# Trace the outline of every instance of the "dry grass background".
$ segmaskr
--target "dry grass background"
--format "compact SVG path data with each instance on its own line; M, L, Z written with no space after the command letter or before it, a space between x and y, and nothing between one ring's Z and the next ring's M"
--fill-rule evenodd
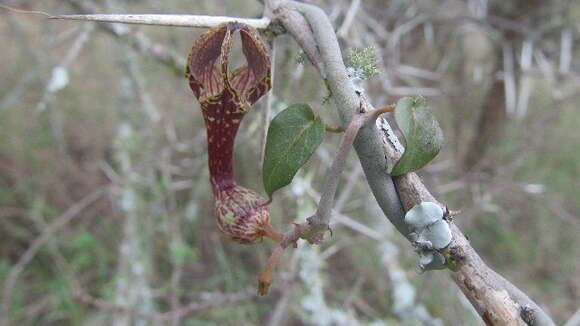
M470 325L480 323L445 272L414 273L417 258L408 243L387 224L377 208L353 154L339 195L345 200L333 236L319 248L304 246L287 254L270 297L254 297L257 275L272 246L271 242L249 247L231 243L221 237L211 213L212 200L207 171L204 128L197 104L181 74L98 28L76 22L48 21L41 16L16 14L0 9L0 280L5 325L323 325L341 324L438 325ZM553 70L551 75L537 54L529 70L516 69L518 87L528 78L534 81L526 112L520 118L507 114L472 168L463 166L489 98L505 96L494 92L496 39L501 32L450 20L472 14L477 4L487 4L494 15L507 15L519 9L489 1L446 1L439 7L428 1L404 2L363 1L354 22L341 42L344 49L374 45L379 51L383 74L367 82L368 94L377 106L394 102L401 95L399 86L421 94L420 87L436 92L427 98L443 126L447 145L436 161L421 174L441 200L464 212L456 219L475 247L492 266L524 290L563 324L578 310L580 299L579 199L580 89L579 5L569 1L552 1L542 6L526 5L524 16L512 18L520 25L534 27L533 21L551 21L556 27L535 43ZM332 105L323 103L327 91L310 65L297 63L301 53L287 35L277 40L274 113L291 103L308 102L332 125L336 120ZM272 205L274 224L283 231L295 220L311 214L339 137L328 134L322 146L290 187L281 192ZM103 12L186 13L256 17L262 15L259 1L140 1L93 1ZM258 103L242 126L236 149L236 170L242 184L260 191L258 165L262 103ZM201 30L131 26L128 39L143 36L185 57ZM53 13L75 13L68 0L36 1L2 1L10 6ZM75 44L81 44L78 54L65 63L70 83L54 93L48 90L54 67L62 66ZM564 73L558 73L562 29L574 31L571 67ZM406 31L393 49L393 32L419 15L448 14L447 20L417 23L421 27ZM353 1L317 1L340 27ZM415 311L398 309L405 298L425 307L429 317L423 317ZM517 69L524 39L520 34L511 38ZM410 65L435 73L431 78L402 71ZM401 283L416 291L414 298L393 290ZM402 271L403 280L392 277Z

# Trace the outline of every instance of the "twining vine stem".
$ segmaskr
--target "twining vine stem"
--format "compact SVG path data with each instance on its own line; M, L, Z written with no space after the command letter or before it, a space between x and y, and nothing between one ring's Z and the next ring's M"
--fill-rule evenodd
M452 278L474 306L485 322L490 325L555 325L549 316L520 290L488 267L475 251L454 223L450 221L453 237L453 241L448 249L457 264L457 268ZM348 123L355 113L361 98L354 88L348 77L334 29L327 16L321 9L315 6L293 1L271 0L266 2L267 8L266 12L271 14L273 18L279 18L282 24L295 37L306 53L318 52L320 60L312 62L317 68L323 67L321 74L330 87L343 125ZM394 162L395 157L385 157L390 153L399 153L392 148L386 149L390 144L389 140L382 141L375 128L366 128L360 132L354 145L374 195L385 214L403 235L408 236L409 231L404 222L404 212L424 201L438 202L430 193L415 173L410 173L393 179L386 173L388 161ZM315 42L311 42L303 27L294 26L304 23L299 20L293 20L286 18L292 16L291 12L300 12L306 20ZM309 59L317 58L317 55L308 55Z
M342 139L328 175L324 191L320 199L316 214L308 221L313 224L324 225L329 225L330 221L332 208L334 207L334 200L340 176L344 169L347 159L348 154L353 143L361 128L369 123L372 127L378 116L384 113L393 111L393 107L385 107L387 108L378 109L368 112L354 115Z
M295 224L293 229L287 232L278 246L274 249L258 279L259 281L258 293L261 295L267 294L273 278L273 272L284 250L291 244L295 245L298 240L302 238L313 244L317 244L322 241L324 233L330 230L329 226L337 188L340 177L345 167L347 158L354 141L361 129L366 126L373 126L377 118L382 114L388 112L392 112L393 106L367 112L361 109L361 113L354 115L342 138L330 169L324 191L320 198L318 207L316 213L312 216L308 218L306 222L299 224Z

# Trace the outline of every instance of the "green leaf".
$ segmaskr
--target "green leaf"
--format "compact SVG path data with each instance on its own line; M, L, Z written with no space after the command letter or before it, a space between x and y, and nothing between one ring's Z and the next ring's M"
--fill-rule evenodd
M303 104L295 104L290 106L278 114L272 121L268 130L263 168L263 181L266 192L270 198L275 191L291 183L293 178L301 166L303 166L322 141L325 129L324 124L320 117L316 116L309 105Z
M396 176L400 175L420 169L428 163L437 155L441 148L443 143L443 133L437 121L427 106L424 97L407 97L402 99L398 102L394 112L396 121L405 138L406 146L405 151L400 159L393 168L391 175Z

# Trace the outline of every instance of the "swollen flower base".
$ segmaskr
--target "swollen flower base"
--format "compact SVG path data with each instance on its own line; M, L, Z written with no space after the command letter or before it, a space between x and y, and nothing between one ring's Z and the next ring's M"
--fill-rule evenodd
M207 129L210 180L215 198L214 212L220 230L231 239L239 243L248 244L260 242L265 235L279 242L282 237L273 231L270 225L270 217L264 198L252 190L236 185L233 169L233 153L236 135L241 121L252 105L271 88L270 58L264 45L254 30L247 26L239 23L228 23L219 26L202 35L194 44L188 59L186 73L191 89L199 101ZM241 32L242 48L248 64L230 73L228 68L233 35L237 31Z
M265 199L255 192L242 186L237 185L225 189L219 190L216 196L214 208L218 223L219 229L233 240L240 243L247 244L256 243L262 241L262 236L268 236L279 242L282 239L272 229L270 225L270 215L266 205L264 205Z

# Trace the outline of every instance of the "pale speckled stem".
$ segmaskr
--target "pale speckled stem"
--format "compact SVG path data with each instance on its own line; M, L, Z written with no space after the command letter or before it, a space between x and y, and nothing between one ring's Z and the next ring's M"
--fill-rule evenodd
M328 80L343 127L348 124L361 105L361 99L355 90L351 81L347 74L338 43L333 27L326 15L320 8L302 3L292 2L288 5L303 13L305 18L309 22L316 40L324 68L325 76ZM404 211L392 179L387 172L388 165L379 132L373 125L361 129L353 145L356 151L372 191L379 205L387 217L400 233L408 237L410 232L404 221Z

